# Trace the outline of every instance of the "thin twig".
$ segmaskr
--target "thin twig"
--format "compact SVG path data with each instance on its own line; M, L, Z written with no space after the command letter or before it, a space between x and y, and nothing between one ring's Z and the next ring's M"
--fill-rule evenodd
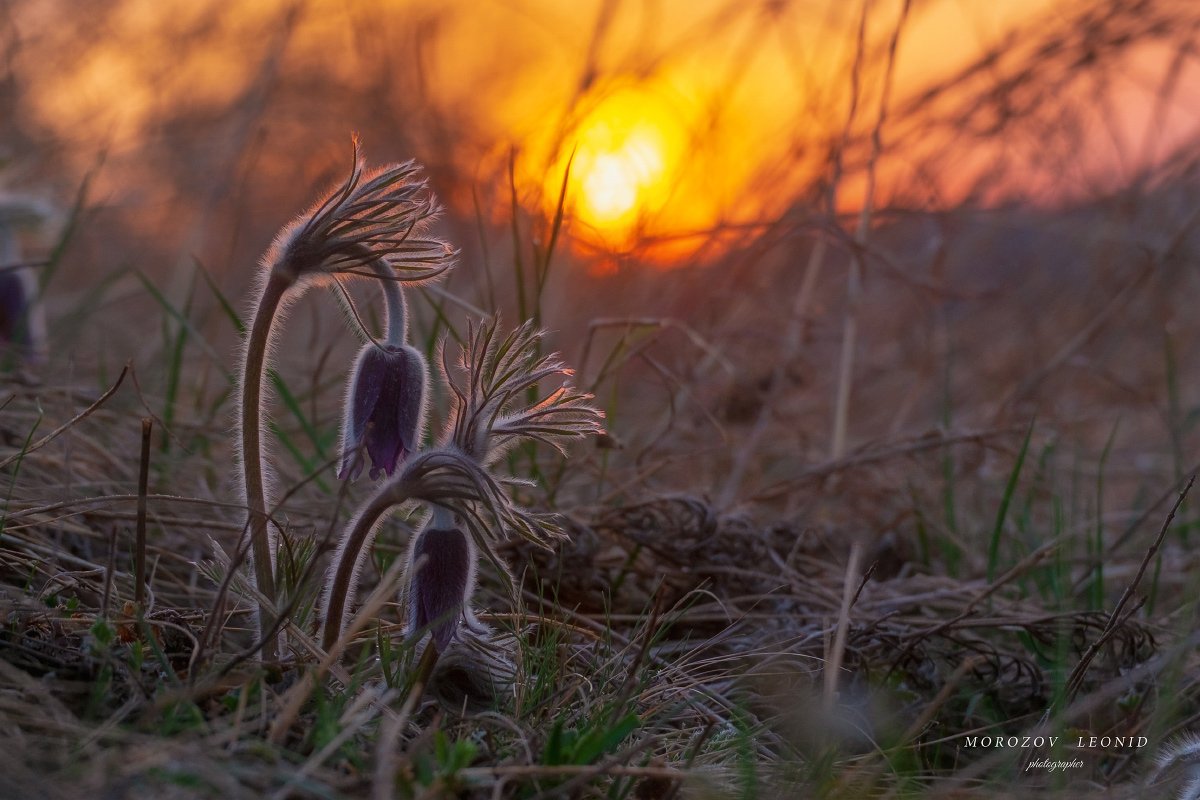
M905 0L889 41L883 84L877 117L871 135L871 148L866 167L866 188L855 237L855 246L851 251L850 267L847 278L847 295L843 326L842 348L840 357L831 446L831 458L838 459L845 453L848 423L849 405L857 343L858 310L862 289L865 248L874 207L878 160L882 150L882 130L885 123L892 90L898 44L910 11L911 0ZM864 0L859 33L859 54L865 49L863 42L868 3Z
M130 364L126 363L118 377L111 387L89 406L63 425L43 437L33 444L10 456L0 461L0 470L14 462L41 448L78 423L98 409L117 391L130 369Z
M1196 480L1194 473L1178 496L1175 503L1163 523L1155 540L1147 550L1132 581L1128 584L1109 618L1107 625L1100 635L1088 648L1068 678L1066 698L1071 700L1081 687L1086 673L1091 663L1104 645L1113 636L1140 604L1122 617L1122 612L1132 597L1145 573L1150 562L1158 552L1176 514Z
M843 595L836 632L831 652L828 657L824 672L824 696L825 708L827 712L832 710L836 702L838 679L844 655L850 623L849 615L852 600L856 595L854 589L862 547L860 543L856 542L852 545L843 583Z
M752 496L750 501L761 502L784 496L795 490L796 486L806 481L823 478L848 470L888 461L900 456L913 455L927 450L938 449L947 445L967 443L983 444L985 440L1027 430L1027 425L1013 426L956 433L935 432L909 441L896 444L877 450L870 450L816 464L801 470L791 477L769 485Z
M944 631L952 628L969 616L980 603L991 596L1001 588L1017 578L1058 550L1060 543L1055 540L1044 544L1029 554L971 599L963 609L953 617L915 634L909 637L904 649L893 661L889 673L901 665L912 651L922 642Z
M143 606L145 598L146 572L146 534L147 498L152 424L152 418L146 417L141 420L141 447L135 537L135 603L140 610Z
M116 567L117 529L115 525L110 527L107 569L105 569L105 580L100 612L100 619L108 619L114 574Z

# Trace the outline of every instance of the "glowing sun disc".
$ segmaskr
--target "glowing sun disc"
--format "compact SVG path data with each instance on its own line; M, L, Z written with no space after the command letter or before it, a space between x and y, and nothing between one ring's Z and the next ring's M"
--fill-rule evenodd
M576 219L612 246L625 247L633 244L644 221L662 210L672 194L675 173L682 155L685 136L680 120L670 113L662 98L643 90L626 89L606 97L582 119L571 138L575 153L568 185L568 204Z

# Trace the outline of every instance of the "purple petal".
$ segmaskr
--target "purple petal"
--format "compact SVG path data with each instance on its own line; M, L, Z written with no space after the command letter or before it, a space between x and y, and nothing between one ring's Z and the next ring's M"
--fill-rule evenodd
M465 534L461 530L453 529L427 529L420 534L413 551L413 563L416 567L410 590L410 630L415 636L428 628L431 632L433 645L439 653L443 652L453 639L462 617L471 578L472 556Z
M420 438L426 376L423 359L417 351L407 346L382 346L367 344L357 359L343 421L343 449L339 478L352 480L360 474L368 457L371 463L370 477L377 480L382 472L390 477L407 455L416 449Z
M348 408L343 417L343 446L342 459L338 474L340 480L355 480L361 474L364 464L362 452L369 420L380 398L388 366L385 356L372 345L368 345L359 352L350 381L349 395L346 401Z
M391 397L385 397L383 402L377 408L377 413L373 414L366 431L366 448L373 465L369 476L377 480L380 470L390 477L406 451L402 437L392 414L388 413Z
M383 392L388 372L389 362L387 355L374 346L368 343L359 356L353 381L352 398L352 416L354 437L360 441L365 432L367 424L375 409Z
M356 480L361 474L365 464L362 454L361 444L360 444L344 451L340 467L337 474L338 480Z
M425 377L420 356L411 348L402 347L394 349L389 348L382 356L388 362L382 376L380 394L369 418L365 432L366 447L373 465L370 476L377 479L380 469L390 477L404 457L415 450L420 427Z

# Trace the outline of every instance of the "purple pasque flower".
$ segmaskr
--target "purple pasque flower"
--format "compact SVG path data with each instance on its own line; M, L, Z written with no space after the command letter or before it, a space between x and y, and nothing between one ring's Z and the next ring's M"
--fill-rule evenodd
M4 215L3 199L0 195L0 350L7 344L21 357L31 361L40 361L43 354L45 334L41 310L35 299L37 292L37 280L31 267L21 263L21 253L16 231Z
M344 405L342 432L342 458L338 479L354 480L361 474L364 464L364 453L371 461L370 479L377 479L381 472L390 477L409 454L415 452L420 443L425 413L426 364L421 354L410 346L391 343L368 343L360 352L350 379Z
M460 623L468 613L467 601L475 582L475 551L469 536L459 526L441 527L451 515L436 513L430 525L419 533L413 545L409 564L410 578L408 595L409 635L418 636L430 630L433 646L440 655L454 638Z
M25 283L15 268L0 268L0 305L0 340L17 345L26 346L30 344L27 320L30 308Z

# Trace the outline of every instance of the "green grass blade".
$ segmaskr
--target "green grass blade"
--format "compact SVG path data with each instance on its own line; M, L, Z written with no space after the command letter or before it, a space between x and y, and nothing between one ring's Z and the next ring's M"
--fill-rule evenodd
M299 400L276 370L270 368L268 372L269 378L282 404L293 416L300 426L303 432L315 449L319 460L324 460L328 458L328 449L324 439L313 423L305 414ZM276 430L281 442L292 451L294 446L283 431Z
M995 523L992 532L989 544L987 568L987 580L989 584L995 581L998 563L1000 538L1010 504L1014 494L1035 426L1035 421L1031 420L1013 468L1010 474L999 506Z
M513 268L517 295L518 313L518 319L524 320L529 318L527 303L523 260L521 256L521 238L519 220L520 205L518 200L515 176L515 160L516 156L515 151L510 154L509 165L510 205L514 260Z
M548 278L552 260L563 225L570 173L576 151L572 151L564 170L560 191L546 249L541 256L537 276L537 306L534 310L535 318L540 323L540 314L541 298Z
M24 457L31 445L34 435L40 426L44 418L44 413L39 402L37 406L38 414L22 445L21 450L13 464L13 469L6 494L4 507L0 512L0 535L4 532L8 519L8 510L11 505L14 491Z
M1102 452L1097 470L1096 489L1096 516L1094 532L1094 544L1095 572L1090 592L1092 609L1104 609L1104 557L1105 553L1103 516L1104 512L1104 482L1106 466L1119 426L1119 420L1113 425Z
M474 213L480 244L480 257L487 302L486 308L493 313L497 310L496 298L488 240L486 232L483 213L478 194L477 187L473 183L472 188L472 197Z
M195 265L225 315L239 335L244 335L247 329L246 325L236 310L216 284L209 272L198 260Z
M94 168L85 175L80 184L65 225L47 260L45 267L40 271L38 283L38 300L45 295L47 288L57 272L61 264L62 258L79 225L80 219L87 200L88 191L93 177L100 168L98 163Z
M314 461L306 456L302 449L297 445L294 439L281 429L279 425L272 421L267 425L274 436L291 456L304 474L309 475L314 474L315 470ZM314 482L323 492L327 493L331 491L329 485L319 477L315 477Z
M170 350L169 360L167 365L166 387L162 419L164 431L162 439L161 449L164 453L169 450L171 438L170 433L173 427L178 396L178 392L183 372L183 362L188 336L186 328L181 325L175 335ZM183 319L190 319L195 292L195 272L193 274L181 314Z
M142 285L156 302L166 311L169 316L176 320L203 351L218 367L223 377L232 385L234 381L234 376L223 364L224 359L220 356L203 335L192 323L185 314L176 309L172 304L141 270L134 268L134 274Z

